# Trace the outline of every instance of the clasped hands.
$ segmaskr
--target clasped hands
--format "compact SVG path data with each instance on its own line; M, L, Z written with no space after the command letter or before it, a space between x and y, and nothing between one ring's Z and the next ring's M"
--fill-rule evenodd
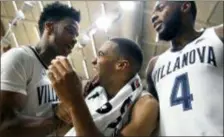
M75 71L74 71L67 58L62 56L57 56L53 61L52 59L51 64L48 68L48 76L55 91L61 102L61 103L65 104L66 107L72 107L73 104L75 99L78 97L82 96L82 85L81 81Z
M82 83L75 71L73 69L67 58L62 56L59 56L55 58L57 59L52 60L50 65L48 69L48 76L55 91L61 102L58 106L56 115L62 120L68 124L71 124L71 119L69 110L74 106L77 101L74 101L80 99L87 95L92 89L99 85L99 76L97 75L90 81L85 86L84 93L83 95L82 87Z

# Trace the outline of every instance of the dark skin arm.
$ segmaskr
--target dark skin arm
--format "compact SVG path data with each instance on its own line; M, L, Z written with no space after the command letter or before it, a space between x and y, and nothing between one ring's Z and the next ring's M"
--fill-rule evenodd
M152 96L151 95L149 96L144 96L139 99L135 104L132 111L131 116L131 120L121 131L121 135L124 136L151 136L153 132L156 128L157 126L157 122L159 107L157 100Z
M86 104L84 98L82 94L82 85L76 73L72 69L67 59L62 57L52 61L52 65L49 68L50 73L48 75L57 94L61 101L66 104L69 109L72 119L74 128L75 127L77 136L104 136L97 128L93 120ZM158 102L151 96L147 96L139 99L134 106L131 115L131 119L130 123L125 126L120 132L120 136L137 136L135 135L149 136L156 127L158 112ZM71 83L77 83L75 85ZM74 90L76 92L70 92Z
M152 72L156 62L158 58L158 56L157 56L155 57L154 57L150 60L146 69L146 75L148 87L149 92L158 100L159 100L156 90L154 86L154 84L152 78Z
M220 25L219 25L215 27L215 31L216 33L223 43L224 43L224 33L223 35L224 31L223 24L222 24Z
M3 137L23 137L40 136L44 136L52 132L56 129L55 125L58 121L53 118L55 117L33 117L20 114L19 111L23 108L26 101L26 96L22 94L14 92L8 91L1 91L0 94L0 136Z

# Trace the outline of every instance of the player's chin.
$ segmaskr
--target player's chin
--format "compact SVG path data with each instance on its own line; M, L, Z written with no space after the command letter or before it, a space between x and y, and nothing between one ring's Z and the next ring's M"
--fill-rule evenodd
M65 52L60 52L60 56L68 57L67 56L71 53Z
M161 31L159 34L159 40L169 41L173 39L173 36L168 33L166 32L168 31Z
M97 76L99 73L99 69L97 67L93 67L93 70L96 74Z

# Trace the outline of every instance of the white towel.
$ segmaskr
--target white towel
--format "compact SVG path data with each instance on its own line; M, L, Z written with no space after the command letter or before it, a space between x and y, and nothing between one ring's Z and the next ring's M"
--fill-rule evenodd
M94 88L93 90L85 99L87 105L97 128L106 136L115 136L117 133L128 121L129 112L137 98L138 98L142 91L142 85L141 80L138 74L130 80L110 101L109 99L108 101L106 92L103 87L97 86L99 87ZM76 136L75 129L73 128L67 132L65 136Z

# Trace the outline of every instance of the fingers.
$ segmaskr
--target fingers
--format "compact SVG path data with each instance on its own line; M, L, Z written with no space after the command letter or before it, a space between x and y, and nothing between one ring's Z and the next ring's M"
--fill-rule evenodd
M67 68L65 69L69 72L73 71L72 67L67 58L62 56L57 56L56 59L60 61L60 63L64 66L62 67Z
M61 74L65 73L66 71L67 73L67 68L62 64L65 64L61 62L63 62L63 59L55 58L57 59L53 59L51 62L51 66L53 66L52 69L56 68L54 69L56 70ZM50 67L49 69L51 69Z
M66 73L73 71L73 70L68 60L66 59L68 58L62 57L56 57L56 59L53 59L51 62L51 64L48 68L53 74L56 79L59 80L64 76L65 76Z
M47 68L50 68L48 70L53 74L53 78L57 80L61 80L59 79L63 76L62 75L56 67L55 65L51 65Z
M47 75L52 82L55 82L56 80L56 79L52 71L51 70L47 70Z
M57 56L56 58L51 61L51 65L48 67L48 71L50 72L48 75L48 76L52 82L55 82L60 81L66 77L64 76L68 76L69 73L69 76L71 72L74 72L72 67L69 62L67 58L62 56Z

